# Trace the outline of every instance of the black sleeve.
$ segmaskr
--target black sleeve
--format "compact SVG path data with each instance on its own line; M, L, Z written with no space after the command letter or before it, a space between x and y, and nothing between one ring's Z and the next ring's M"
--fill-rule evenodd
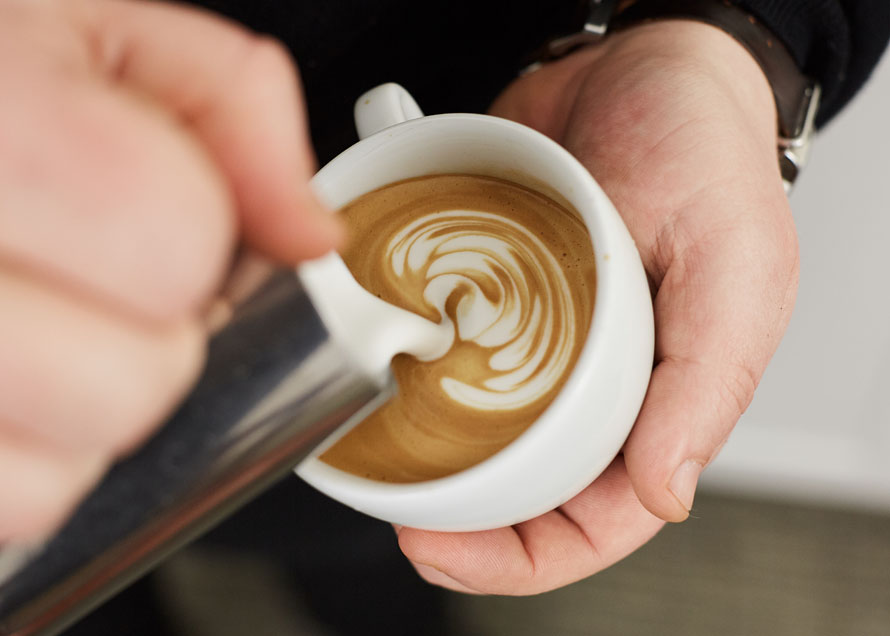
M580 0L426 0L422 3L415 0L184 0L228 15L252 28L279 38L289 47L301 66L316 146L323 162L353 142L350 113L355 96L379 82L396 80L409 88L428 112L483 109L547 38L577 30L582 24L576 19ZM762 21L784 42L800 66L823 85L823 98L817 122L823 125L855 94L874 67L890 36L890 0L733 0Z
M890 38L890 0L738 0L738 4L746 9L772 30L784 43L802 69L821 83L823 91L822 102L817 118L817 125L823 125L839 111L861 87L877 63Z

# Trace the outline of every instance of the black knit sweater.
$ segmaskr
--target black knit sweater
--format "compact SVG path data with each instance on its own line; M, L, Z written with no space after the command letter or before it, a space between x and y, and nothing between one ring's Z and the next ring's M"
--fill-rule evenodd
M513 77L529 55L554 34L566 32L576 13L577 0L425 0L191 0L199 4L239 20L255 30L280 38L291 50L300 66L306 91L313 137L321 162L325 162L355 140L350 116L353 100L366 89L386 81L397 81L409 89L427 113L451 111L482 111ZM823 83L823 98L817 122L822 126L856 93L871 72L890 37L890 0L739 0L741 4L782 38L802 68Z
M842 108L860 88L876 64L890 37L890 0L743 0L739 3L758 17L780 37L792 53L801 68L821 82L823 90L822 106L818 115L818 122L823 125Z

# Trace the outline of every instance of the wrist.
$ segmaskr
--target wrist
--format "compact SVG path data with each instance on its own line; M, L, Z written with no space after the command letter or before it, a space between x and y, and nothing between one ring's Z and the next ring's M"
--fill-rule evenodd
M690 20L714 26L734 39L747 50L760 67L771 87L776 108L778 161L787 194L791 188L801 169L805 165L814 130L815 117L821 101L821 87L814 79L804 74L796 60L776 34L745 9L730 0L632 0L607 22L614 32L630 25L663 20ZM606 0L595 0L595 5Z
M722 95L728 108L727 119L732 115L743 120L750 133L755 134L774 158L777 129L777 113L771 86L758 62L745 47L725 31L705 23L686 19L666 19L658 21L634 24L611 34L601 43L579 51L571 56L586 57L587 68L605 64L611 65L626 75L638 74L642 77L655 74L672 76L672 81L678 88L694 87L704 95Z

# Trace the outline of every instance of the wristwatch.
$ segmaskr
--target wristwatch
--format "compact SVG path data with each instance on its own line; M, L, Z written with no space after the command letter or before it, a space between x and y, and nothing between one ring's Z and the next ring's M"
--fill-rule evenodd
M662 19L689 19L704 22L723 30L745 47L760 65L772 89L776 103L778 128L777 151L780 170L787 194L806 164L814 132L814 121L819 105L821 91L818 83L803 73L786 48L771 31L743 9L728 0L638 0L629 2L616 0L585 0L583 8L584 22L580 29L566 35L552 39L537 56L537 62L526 70L531 70L540 64L560 58L582 46L600 41L609 33L635 24Z

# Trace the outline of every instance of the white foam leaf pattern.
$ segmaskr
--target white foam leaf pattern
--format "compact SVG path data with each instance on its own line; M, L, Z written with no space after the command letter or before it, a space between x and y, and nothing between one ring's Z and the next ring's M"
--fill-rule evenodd
M521 408L543 397L559 382L571 361L575 336L574 307L571 289L559 262L538 236L510 218L494 213L464 210L450 210L425 215L410 223L392 238L387 247L387 260L397 278L410 275L424 277L423 298L446 317L446 305L454 293L461 295L453 315L458 338L492 350L487 363L493 374L478 384L472 384L450 377L441 378L441 386L450 398L472 408L498 410Z

